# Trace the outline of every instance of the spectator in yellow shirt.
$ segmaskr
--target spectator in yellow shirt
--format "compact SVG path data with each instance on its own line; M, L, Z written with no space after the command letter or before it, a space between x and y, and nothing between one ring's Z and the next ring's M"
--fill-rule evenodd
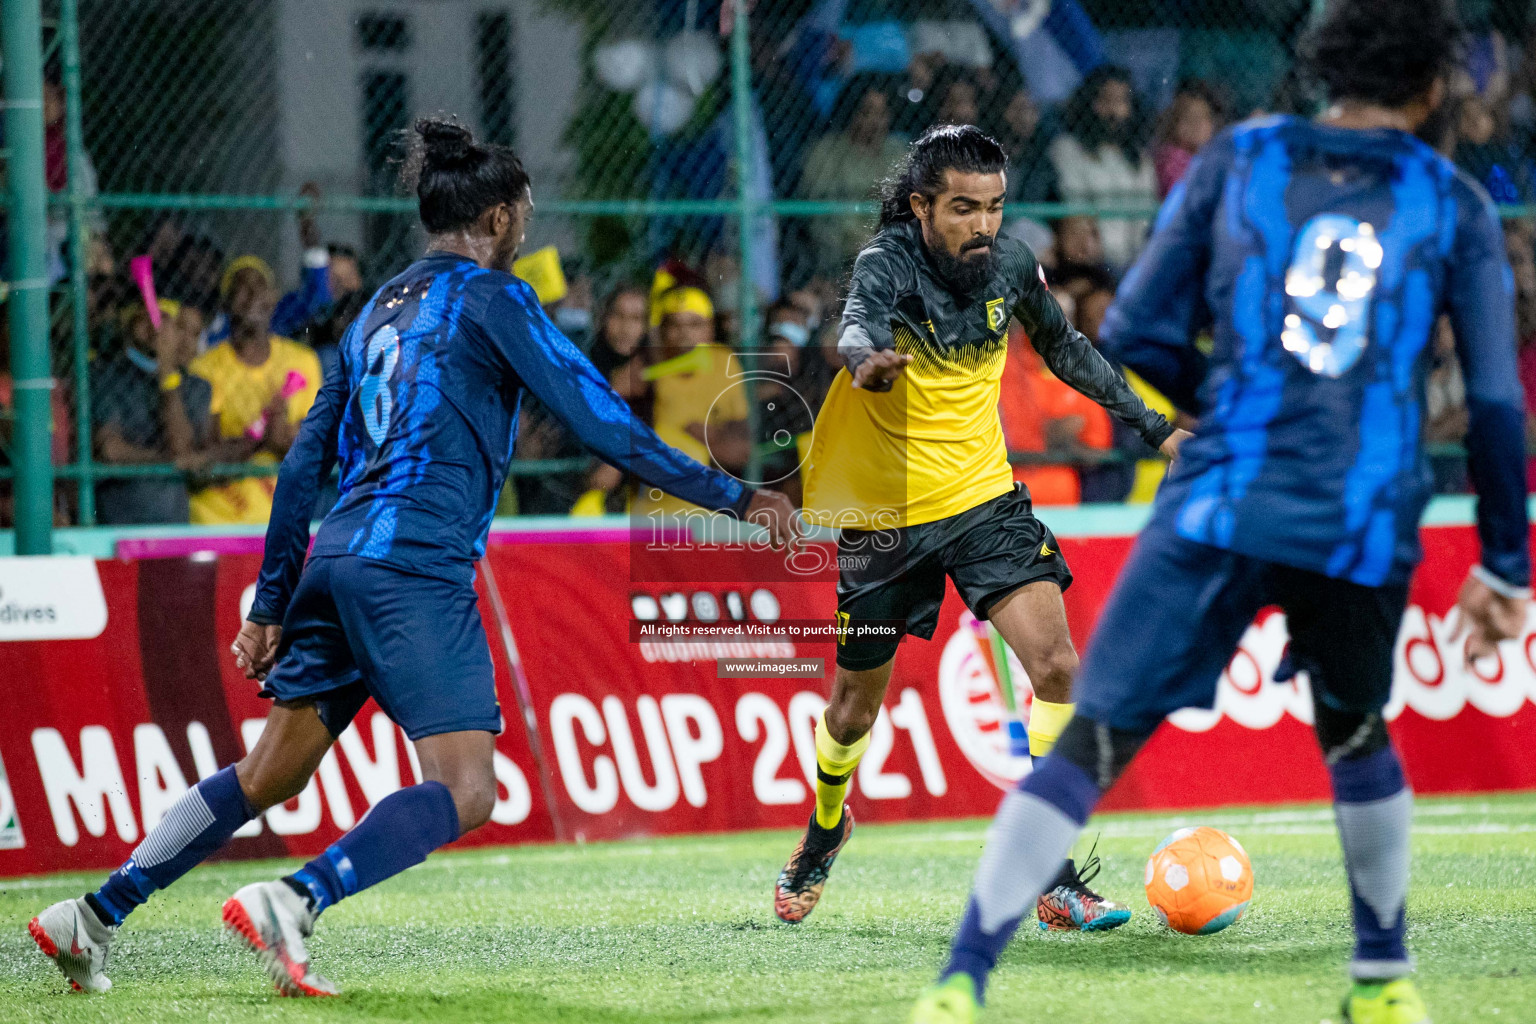
M656 301L659 313L657 360L644 373L654 386L653 425L659 437L698 461L739 474L746 464L749 450L747 396L742 368L731 349L715 343L713 306L706 292L694 287L676 287L660 295ZM675 514L692 510L694 506L645 486L633 508L637 514Z
M230 338L194 360L189 369L213 385L212 412L216 418L220 437L230 441L244 440L255 449L250 461L270 465L279 462L296 437L298 426L313 403L322 379L318 357L309 347L270 333L270 322L278 297L274 275L265 262L250 255L234 259L222 278L220 292L230 323ZM275 476L251 476L219 482L190 496L191 522L205 524L263 524L270 517Z

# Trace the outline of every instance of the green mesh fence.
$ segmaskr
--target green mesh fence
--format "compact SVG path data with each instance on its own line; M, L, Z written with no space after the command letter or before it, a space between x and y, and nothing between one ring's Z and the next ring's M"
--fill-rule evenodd
M1135 256L1159 202L1199 144L1222 125L1261 111L1313 112L1318 100L1296 76L1296 43L1318 4L1295 0L757 0L740 27L718 0L485 0L448 4L427 0L50 0L45 4L54 295L52 343L59 522L95 522L100 488L120 478L227 480L238 468L202 465L193 476L153 453L103 450L100 370L130 347L140 300L127 272L132 256L150 255L160 293L198 311L200 348L217 343L223 305L219 285L232 259L251 254L271 266L279 293L299 288L306 245L330 244L334 263L353 259L365 293L421 252L412 202L395 187L402 132L416 115L450 110L486 138L516 146L533 174L536 211L525 252L555 245L571 292L555 313L580 341L591 344L609 293L629 282L648 290L659 266L712 294L722 342L747 348L776 343L771 324L797 315L812 339L796 358L817 359L834 321L841 281L873 221L872 190L911 138L933 123L977 122L1010 151L1008 231L1024 236L1054 266L1058 292L1090 335L1114 281ZM1441 145L1484 181L1512 218L1530 213L1535 105L1528 5L1514 0L1467 0L1468 62ZM533 410L506 509L558 511L582 490L593 463L540 425ZM336 295L290 331L315 349L332 344L355 306ZM1130 447L1093 451L1074 446L1015 454L1017 463L1126 464L1142 454ZM1524 331L1536 320L1536 276L1527 224L1511 232ZM1454 448L1446 448L1446 487L1457 486ZM776 453L764 434L752 468ZM1455 446L1453 421L1431 440ZM237 472L270 476L271 462Z

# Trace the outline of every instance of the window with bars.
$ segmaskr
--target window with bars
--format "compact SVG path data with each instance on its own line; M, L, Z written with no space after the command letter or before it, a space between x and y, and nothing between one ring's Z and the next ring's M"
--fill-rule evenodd
M476 19L477 84L480 122L484 138L497 144L512 145L515 140L515 115L514 23L508 11L487 11L479 14Z
M363 147L369 194L392 195L403 152L404 131L409 125L411 106L410 77L402 71L368 67L362 72L361 87ZM409 239L401 229L401 218L388 214L368 214L365 221L365 249L370 267L401 265L411 259Z
M405 15L386 12L364 12L357 17L354 26L354 35L358 48L366 52L404 52L410 49L412 40L409 20Z

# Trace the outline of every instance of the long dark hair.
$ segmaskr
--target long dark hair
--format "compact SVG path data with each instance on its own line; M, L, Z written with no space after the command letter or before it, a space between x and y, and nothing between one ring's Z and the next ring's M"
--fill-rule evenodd
M1090 154L1094 154L1107 141L1118 146L1131 164L1139 164L1147 127L1145 113L1140 97L1135 90L1133 77L1127 69L1113 65L1101 65L1087 75L1066 102L1062 115L1065 131L1078 139ZM1124 134L1119 137L1112 137L1104 120L1092 109L1100 93L1109 82L1120 82L1130 87L1132 113Z
M1008 156L997 141L973 125L945 125L931 128L911 143L906 155L881 185L879 227L883 229L895 223L916 219L911 204L911 194L916 193L932 198L942 190L946 171L952 169L969 173L991 174L1005 171Z
M402 173L402 185L417 194L421 221L430 234L464 229L475 223L490 208L502 203L517 204L529 194L530 180L517 155L508 147L476 143L470 130L448 118L421 118L414 122L412 139Z
M636 295L649 304L649 288L640 282L622 282L605 296L599 306L597 318L593 321L592 334L593 341L588 355L592 362L605 377L618 367L641 355L645 348L646 340L643 333L635 352L624 354L613 348L607 336L607 321L619 299L627 295Z

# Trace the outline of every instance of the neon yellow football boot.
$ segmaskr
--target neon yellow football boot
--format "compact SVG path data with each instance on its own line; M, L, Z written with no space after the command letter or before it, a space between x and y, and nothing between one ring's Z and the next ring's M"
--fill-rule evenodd
M1344 1001L1342 1015L1346 1024L1432 1024L1428 1011L1413 981L1407 978L1401 978L1385 983L1356 983Z
M915 1005L909 1020L911 1024L974 1024L978 1006L975 993L975 983L971 976L962 972L952 975L925 991Z

